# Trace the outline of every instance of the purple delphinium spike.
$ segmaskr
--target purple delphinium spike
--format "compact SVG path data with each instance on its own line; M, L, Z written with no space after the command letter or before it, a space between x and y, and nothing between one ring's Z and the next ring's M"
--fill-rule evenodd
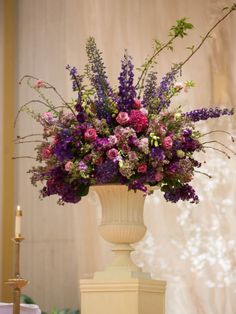
M87 42L86 48L89 64L89 77L92 85L96 91L97 99L95 103L97 108L97 114L99 119L105 118L109 124L111 119L109 109L110 101L109 96L113 96L113 92L107 80L106 70L101 56L101 52L98 49L94 38L90 37Z
M127 112L131 110L132 108L133 103L133 99L136 97L136 93L135 88L133 84L134 77L133 70L134 67L131 61L131 57L126 52L122 61L121 62L121 72L119 78L118 77L119 83L119 90L118 94L119 98L118 103L118 107L119 111Z
M171 100L170 101L172 91L172 87L174 87L174 84L176 80L176 76L178 73L178 71L174 69L173 70L169 72L163 77L157 90L158 103L157 110L156 108L157 112L158 113L164 109L166 109L169 107Z
M146 108L147 106L150 114L150 112L155 112L155 110L157 106L157 87L156 89L157 83L157 73L155 72L150 72L147 77L143 95L143 100L142 102Z
M190 121L196 122L202 120L206 120L210 118L219 118L220 116L227 115L233 115L234 113L234 109L229 109L225 108L221 109L217 107L215 108L206 108L196 109L189 112L187 112L184 114L192 120Z
M83 76L78 74L78 71L76 67L72 67L69 65L67 65L66 68L69 72L71 77L72 83L72 87L73 91L78 91L78 98L77 102L80 104L81 104L82 98L83 85L82 84L83 80ZM82 112L82 108L81 106L81 110Z

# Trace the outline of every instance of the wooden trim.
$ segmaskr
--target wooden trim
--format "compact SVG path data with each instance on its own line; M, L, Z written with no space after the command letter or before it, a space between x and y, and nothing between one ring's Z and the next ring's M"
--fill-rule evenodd
M14 153L14 147L13 143L14 133L13 125L15 112L16 73L16 57L15 59L16 35L15 29L16 23L16 0L4 0L4 65L3 76L4 80L3 93L3 154L3 176L2 193L3 197L2 202L2 221L3 225L2 232L2 277L3 281L2 286L2 301L7 302L12 301L12 292L10 288L3 283L12 276L13 254L13 244L11 240L13 236L14 220L14 167L12 158Z

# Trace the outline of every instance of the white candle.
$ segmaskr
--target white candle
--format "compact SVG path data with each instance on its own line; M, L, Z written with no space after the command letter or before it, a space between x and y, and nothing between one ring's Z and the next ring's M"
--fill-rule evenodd
M22 210L21 211L20 206L18 205L16 210L15 223L15 237L20 237L21 235L21 226Z

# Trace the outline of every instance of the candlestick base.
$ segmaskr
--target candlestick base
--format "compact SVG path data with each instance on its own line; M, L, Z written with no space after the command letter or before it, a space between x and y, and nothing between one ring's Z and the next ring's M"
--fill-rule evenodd
M14 289L18 288L20 289L25 286L29 283L29 281L19 277L20 278L13 278L9 279L4 283L9 285Z

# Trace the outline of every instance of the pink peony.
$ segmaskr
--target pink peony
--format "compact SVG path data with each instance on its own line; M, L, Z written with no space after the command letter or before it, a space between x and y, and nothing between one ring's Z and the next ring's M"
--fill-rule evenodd
M124 125L128 123L129 121L129 116L127 112L120 112L116 118L116 120L119 124Z
M159 171L155 174L155 180L158 182L162 180L163 178L163 173Z
M111 149L107 152L107 154L108 158L112 160L116 158L118 155L118 150L114 148L113 148Z
M139 164L137 171L140 173L146 173L147 171L147 165L145 164L141 164L140 166Z
M96 130L92 128L89 128L85 131L84 136L85 140L91 141L91 142L96 140L97 136Z
M130 115L130 123L131 125L137 133L139 133L143 131L147 126L148 122L146 115L141 112L140 110L131 110Z
M68 161L65 165L65 170L69 172L72 168L73 166L73 162L72 161Z
M140 109L142 104L141 105L141 100L137 98L134 98L133 101L134 101L133 104L133 108L138 109Z
M173 141L171 137L169 136L165 137L165 138L162 143L162 146L166 149L168 150L172 148L173 144Z

